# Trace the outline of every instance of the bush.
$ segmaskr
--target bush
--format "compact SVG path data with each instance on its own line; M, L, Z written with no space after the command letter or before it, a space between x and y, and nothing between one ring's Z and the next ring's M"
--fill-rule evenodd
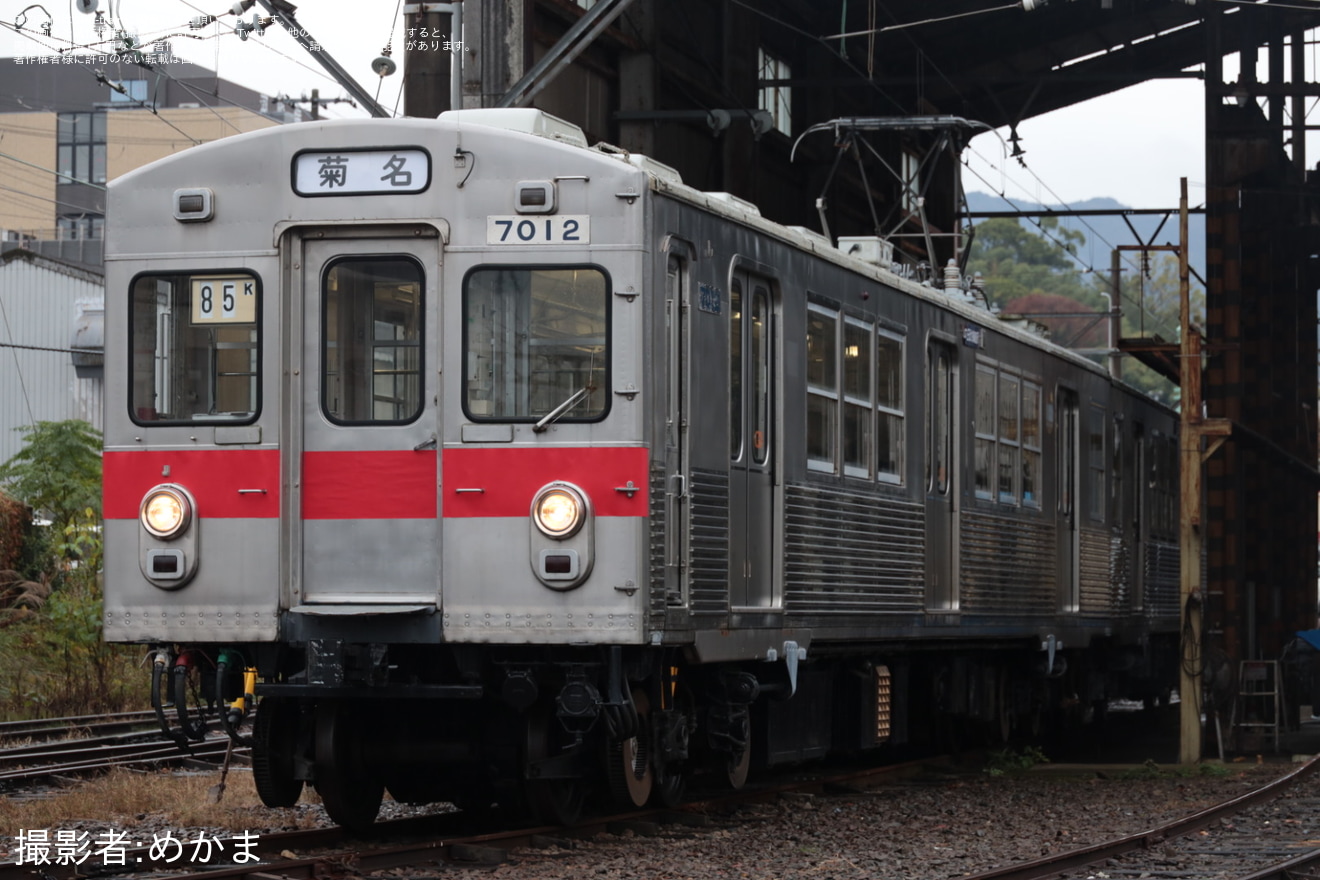
M100 434L84 421L73 420L41 423L19 429L27 435L24 448L0 467L0 479L11 493L50 520L48 525L34 526L30 509L6 496L0 510L0 576L0 718L13 719L102 713L145 708L149 689L146 671L140 668L140 648L106 645L101 638L102 621L101 568L102 559Z
M141 665L141 650L132 646L108 645L101 639L102 603L99 575L73 572L59 578L59 585L32 606L9 610L9 625L0 626L0 714L0 720L106 713L147 708L147 673Z
M0 571L18 570L24 551L25 539L29 531L32 518L30 509L0 490Z

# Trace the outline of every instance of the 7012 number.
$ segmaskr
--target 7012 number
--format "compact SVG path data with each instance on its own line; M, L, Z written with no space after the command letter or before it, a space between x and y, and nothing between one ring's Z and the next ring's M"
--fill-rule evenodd
M585 244L590 242L590 217L586 215L554 215L556 216L531 218L523 216L487 216L487 243L495 245L508 244Z

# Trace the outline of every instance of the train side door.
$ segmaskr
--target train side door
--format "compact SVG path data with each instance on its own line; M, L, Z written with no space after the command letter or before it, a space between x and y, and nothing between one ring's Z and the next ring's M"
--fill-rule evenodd
M665 487L666 558L665 581L667 606L686 607L689 601L687 484L688 400L687 385L689 304L688 259L672 252L667 261L665 311L667 338L665 469L667 483Z
M437 372L440 248L433 230L418 236L369 238L338 236L301 242L301 343L291 371L301 398L301 455L294 478L301 538L300 603L357 604L435 604L439 597L438 463L438 401Z
M772 404L774 391L773 296L769 280L741 271L733 277L730 287L730 370L731 386L730 419L731 442L730 493L730 608L766 608L780 605L775 566L777 551L774 539L775 505L774 441Z
M926 458L926 522L927 526L926 559L926 610L932 612L954 612L959 608L958 576L957 480L955 420L957 412L956 349L947 343L931 340L927 347L926 432L927 443Z
M1060 387L1057 396L1058 406L1057 455L1059 464L1057 514L1057 544L1059 596L1061 609L1066 612L1077 612L1080 608L1080 573L1078 517L1077 506L1080 479L1079 418L1079 406L1077 392Z

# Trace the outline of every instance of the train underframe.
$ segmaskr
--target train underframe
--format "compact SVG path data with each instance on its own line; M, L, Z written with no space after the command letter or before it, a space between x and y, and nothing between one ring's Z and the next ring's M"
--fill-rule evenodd
M1161 703L1176 685L1177 645L1172 636L1148 636L1125 644L1098 638L1087 649L1050 650L1037 640L986 645L897 646L817 645L805 662L692 664L681 649L622 647L526 647L389 645L313 640L303 645L159 646L154 654L152 696L164 733L185 748L219 726L253 751L254 780L262 801L273 807L293 806L308 783L314 785L333 821L352 829L373 823L385 794L409 804L449 801L477 813L497 807L555 823L570 823L587 805L628 809L649 803L676 804L693 777L739 789L751 770L877 750L896 759L936 750L1011 742L1034 742L1091 720L1116 698Z

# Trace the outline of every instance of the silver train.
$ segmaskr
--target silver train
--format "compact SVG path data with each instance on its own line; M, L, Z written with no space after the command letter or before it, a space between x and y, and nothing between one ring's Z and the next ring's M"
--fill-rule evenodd
M756 768L974 733L1001 739L1114 696L1156 699L1170 691L1177 665L1176 418L1091 363L989 313L952 273L937 286L902 277L880 239L830 240L769 222L737 197L693 190L661 163L586 141L575 127L534 110L468 110L430 120L338 121L282 126L193 148L111 183L106 257L105 638L153 645L152 697L166 734L184 746L218 725L253 746L257 788L268 805L291 805L310 782L341 825L369 826L383 799L526 807L545 819L568 820L593 798L629 805L674 800L698 772L739 787Z

